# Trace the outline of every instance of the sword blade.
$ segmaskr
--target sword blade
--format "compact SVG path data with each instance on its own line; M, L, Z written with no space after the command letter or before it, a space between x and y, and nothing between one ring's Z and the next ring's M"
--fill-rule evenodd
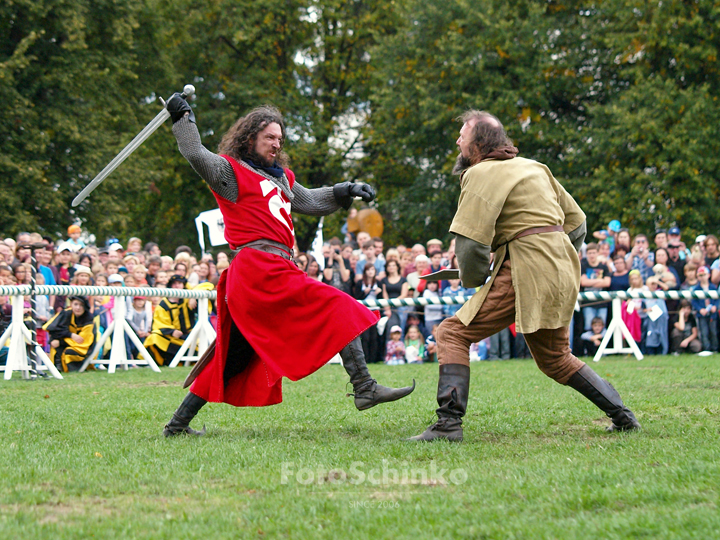
M72 207L76 207L101 183L155 131L170 117L170 113L166 109L162 109L158 114L109 164L78 194L72 202Z

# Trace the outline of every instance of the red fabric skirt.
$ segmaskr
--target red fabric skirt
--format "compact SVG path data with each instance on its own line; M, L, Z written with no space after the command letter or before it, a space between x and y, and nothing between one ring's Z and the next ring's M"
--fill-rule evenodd
M214 358L194 381L189 391L211 402L223 402L236 406L265 406L282 402L282 376L296 381L309 375L324 365L356 337L377 322L377 313L371 311L343 292L310 278L292 262L279 256L248 248L237 255L230 266L221 276L217 291L218 333ZM247 368L224 385L223 377L232 320L256 352Z

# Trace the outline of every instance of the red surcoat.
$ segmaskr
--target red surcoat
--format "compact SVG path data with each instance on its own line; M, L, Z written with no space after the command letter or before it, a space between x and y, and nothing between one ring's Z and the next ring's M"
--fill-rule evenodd
M298 380L316 371L356 337L377 322L377 316L345 293L308 277L292 262L280 256L248 248L240 251L229 267L221 276L217 291L218 323L217 343L214 358L196 379L189 390L210 402L223 402L238 406L265 406L282 402L282 377ZM234 169L238 185L238 200L234 203L214 194L224 218L226 239L232 248L257 240L268 239L289 246L294 245L294 231L288 198L274 183L225 155ZM225 385L223 378L232 320L255 351L248 367ZM291 189L295 180L292 171L286 170Z

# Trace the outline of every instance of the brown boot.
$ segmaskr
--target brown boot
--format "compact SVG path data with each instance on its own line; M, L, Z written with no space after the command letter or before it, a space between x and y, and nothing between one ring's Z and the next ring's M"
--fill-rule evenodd
M463 441L462 417L465 415L469 393L470 367L460 364L442 364L439 369L439 375L437 399L439 407L436 411L438 417L438 421L421 434L407 439L411 441L433 441L439 439L443 439L453 442L459 442Z
M579 392L604 412L612 421L612 425L607 428L608 432L642 429L631 410L625 407L619 394L610 383L603 379L586 364L568 379L567 385Z
M184 433L190 435L201 436L206 433L205 425L201 431L194 430L188 426L199 410L208 402L189 391L183 401L164 428L163 433L165 437L175 436Z

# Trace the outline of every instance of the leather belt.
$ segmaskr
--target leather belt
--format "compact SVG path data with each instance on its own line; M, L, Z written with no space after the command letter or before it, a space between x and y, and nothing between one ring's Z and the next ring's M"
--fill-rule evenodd
M563 226L558 225L554 226L550 226L536 227L532 228L522 231L513 237L510 241L530 235L537 234L553 232L564 232Z
M275 241L262 239L263 240L257 240L243 245L236 248L238 253L244 249L249 248L268 253L278 255L284 258L284 259L292 261L293 257L289 254L293 251L283 244Z

